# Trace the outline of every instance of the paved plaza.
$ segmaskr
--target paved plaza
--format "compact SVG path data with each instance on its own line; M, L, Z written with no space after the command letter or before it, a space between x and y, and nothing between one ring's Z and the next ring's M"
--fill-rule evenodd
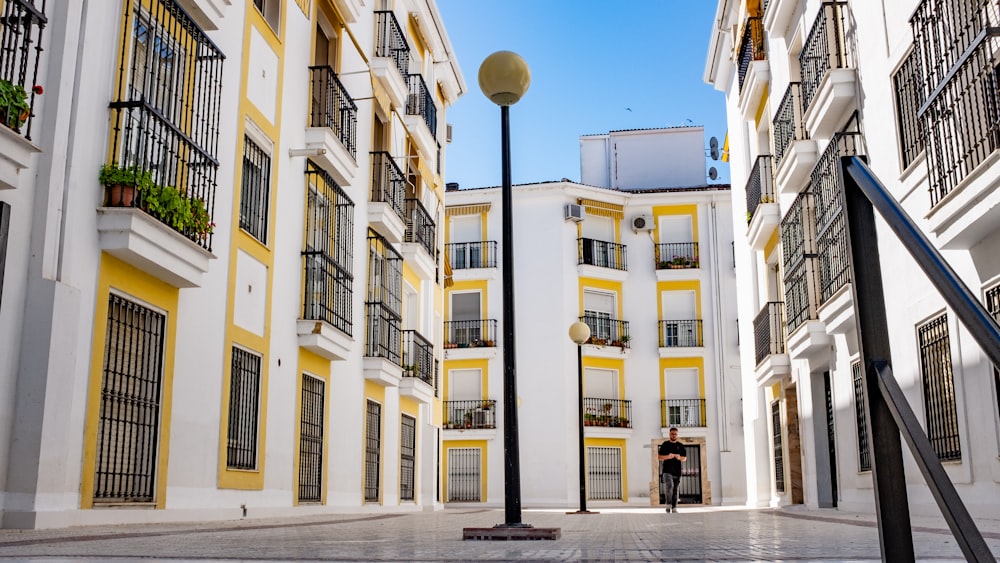
M599 508L596 515L571 515L555 510L524 510L523 521L534 526L561 528L561 539L543 541L462 541L464 527L490 527L504 520L502 509L448 509L435 512L344 514L293 518L76 528L32 531L0 530L0 562L141 561L627 561L869 561L881 559L874 517L830 510L717 508L683 508L676 515L648 508ZM941 518L914 518L914 540L918 560L960 561L964 558ZM978 522L994 554L1000 554L1000 519Z

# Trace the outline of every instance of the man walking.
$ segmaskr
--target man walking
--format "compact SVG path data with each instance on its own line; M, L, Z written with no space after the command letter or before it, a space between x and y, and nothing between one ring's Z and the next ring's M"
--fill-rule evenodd
M669 428L669 440L660 443L658 450L658 458L660 462L660 478L661 486L664 490L666 509L668 513L675 512L678 499L680 481L682 473L682 462L686 461L686 451L684 445L677 440L678 434L677 428Z

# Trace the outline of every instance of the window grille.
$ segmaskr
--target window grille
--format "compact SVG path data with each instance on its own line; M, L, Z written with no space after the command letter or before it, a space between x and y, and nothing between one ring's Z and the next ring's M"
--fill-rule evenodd
M912 49L892 78L897 114L897 127L900 144L902 169L906 168L915 161L918 155L924 151L924 138L921 121L918 117L918 111L924 101L922 86L922 77L921 62L918 49Z
M48 19L45 14L46 0L9 0L3 3L0 19L0 43L3 47L0 51L0 78L25 91L28 96L28 111L16 115L5 112L0 118L6 126L18 133L24 133L25 138L29 140L36 92L34 87L38 82L38 68L41 52L42 35Z
M415 456L416 434L416 418L403 414L401 424L401 446L400 469L400 499L404 501L413 501L415 498Z
M961 460L961 454L958 421L947 318L947 314L943 314L917 328L924 396L927 435L935 452L941 460Z
M587 447L587 498L591 500L622 500L622 481L621 448L615 447Z
M211 224L215 200L220 99L224 55L175 0L130 0L124 3L124 18L118 92L110 104L113 154L112 161L122 167L134 166L151 172L155 184L176 189L190 204L205 207ZM152 212L140 195L132 203L206 249L211 249L211 234L189 226L178 227L176 217L160 216Z
M240 227L263 244L267 245L268 229L268 217L270 174L270 157L256 144L249 137L245 137L244 144L243 170L240 205Z
M402 258L387 240L370 230L368 240L369 246L367 298L365 306L366 310L366 356L386 358L398 364L400 363L401 332L400 328L402 300Z
M448 448L447 490L448 502L482 502L481 487L481 450L477 448Z
M872 471L869 434L865 406L865 382L863 376L861 362L856 360L851 365L854 395L854 403L856 418L856 425L858 444L858 455L859 471L863 472Z
M302 379L299 448L299 465L298 498L300 502L320 502L322 497L323 456L324 442L324 418L325 384L323 380L303 374Z
M685 444L686 459L682 464L682 476L679 483L678 500L678 504L701 504L704 502L702 485L701 462L701 446L693 444Z
M985 292L986 309L991 313L996 321L1000 323L1000 284ZM997 397L997 405L999 411L1000 409L1000 366L994 366L995 386ZM2 245L0 243L0 282L2 282ZM0 229L0 237L2 237L2 229Z
M228 469L253 470L257 468L257 460L261 366L261 357L253 353L233 346L232 353L232 367L230 381L227 445L227 465Z
M97 435L94 500L110 502L155 502L157 455L160 427L165 316L112 293L109 297L109 304L101 389L101 408Z
M364 501L375 503L380 501L381 443L381 404L368 399L366 413L365 456Z
M782 436L781 416L780 409L780 401L774 400L771 404L773 455L775 470L775 487L777 492L781 493L785 493L785 482L783 457Z
M352 335L353 257L353 220L354 204L330 176L310 161L307 166L306 176L308 185L305 248L303 252L305 279L303 306L303 318L309 320L322 320L348 335Z

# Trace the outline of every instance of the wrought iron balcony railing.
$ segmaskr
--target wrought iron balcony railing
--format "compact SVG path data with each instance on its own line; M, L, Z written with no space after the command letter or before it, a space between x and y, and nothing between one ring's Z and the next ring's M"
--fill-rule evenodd
M42 50L41 43L43 31L47 22L45 11L45 0L41 0L40 7L36 7L36 2L32 0L9 0L4 3L0 20L0 80L5 90L9 89L7 106L0 108L0 117L2 124L30 140L35 97L43 92L41 87L37 87L38 67Z
M478 242L456 243L450 243L445 245L446 256L452 270L476 268L495 268L497 264L497 241L479 241Z
M785 353L785 330L784 307L783 302L767 302L754 319L753 325L755 341L755 359L757 366L769 356Z
M703 346L703 332L701 319L694 319L674 320L659 320L659 343L660 347L699 347Z
M632 406L630 400L585 397L583 400L584 404L584 426L616 427L621 428L632 428Z
M656 244L654 257L655 261L656 269L688 269L699 268L700 263L698 242L686 242L684 243L660 243Z
M707 419L704 399L666 399L660 401L661 411L661 428L707 427Z
M802 84L798 82L791 82L788 87L780 103L773 119L774 159L774 167L778 168L787 150L794 141L805 140L809 138L808 132L805 127L803 118L804 110L802 102Z
M435 256L436 238L436 229L435 224L430 215L418 199L410 198L404 200L406 224L405 241L419 244L427 251L430 256Z
M380 202L388 204L397 214L400 218L404 219L405 176L388 152L378 151L371 153L372 163L372 180L370 197L372 202Z
M918 118L919 110L924 103L924 80L920 55L920 51L914 48L894 74L892 79L897 111L897 123L903 169L909 167L925 149L926 141L922 120Z
M305 248L302 253L304 264L304 278L303 319L324 321L348 335L352 332L353 258L353 220L354 204L328 174L310 162L307 166L306 181L308 188L306 222Z
M594 313L586 313L578 319L589 326L591 330L591 335L587 343L591 344L600 345L618 346L624 349L629 347L630 338L628 321L613 319L607 316Z
M202 207L208 216L200 228L191 226L191 222L172 211L160 213L150 206L152 195L140 192L130 205L140 208L199 245L210 250L216 189L218 131L221 100L222 65L225 57L218 48L174 0L153 0L147 3L134 0L126 10L121 43L133 52L121 65L116 99L111 102L113 162L122 167L134 166L152 172L154 184L175 188L192 211Z
M348 335L352 334L352 292L353 277L336 263L330 256L325 253L307 250L303 254L305 283L303 305L303 319L323 321Z
M392 11L375 11L376 23L376 39L375 56L392 58L401 75L405 78L409 75L410 51L401 27Z
M803 106L804 111L808 109L815 95L830 69L848 68L848 60L845 37L845 24L847 8L847 1L835 1L823 3L799 55L802 86Z
M808 320L816 318L816 308L818 304L819 272L817 262L816 227L814 194L810 192L801 192L792 205L781 222L781 234L785 296L785 309L788 332L792 332L797 326Z
M478 320L448 321L444 322L445 342L444 348L492 347L497 346L497 321L493 319L480 319Z
M423 118L432 136L436 137L437 133L437 121L436 108L434 101L422 75L418 74L411 74L407 77L409 93L407 103L406 111L408 115L419 115Z
M811 189L815 197L816 241L819 268L820 286L819 305L823 304L850 280L849 262L849 251L847 244L843 183L839 170L840 157L864 154L861 133L838 133L831 140L824 153L819 159L812 172Z
M777 201L774 188L774 178L771 155L759 155L756 160L746 183L747 222L750 223L754 214L761 203L773 203Z
M627 270L626 257L626 245L610 242L586 238L578 238L579 257L578 264L590 265L619 270Z
M433 344L416 330L402 330L402 359L403 377L413 377L425 382L433 388L437 388L435 376L435 361L433 351Z
M398 318L402 315L402 257L386 239L373 231L369 231L368 242L368 276L366 298L366 302L376 302L382 304Z
M1000 77L997 70L997 54L1000 50L1000 6L989 0L968 0L960 2L944 2L940 0L923 0L911 19L915 48L919 53L922 76L921 106L917 112L926 140L931 207L935 206L954 190L1000 147Z
M310 126L330 128L352 156L356 156L357 107L331 66L309 66L311 77L311 90L312 94L311 107Z
M765 39L765 35L762 23L762 18L758 16L748 17L745 23L744 29L737 56L738 64L738 77L740 93L742 91L746 75L752 61L766 60Z
M497 400L485 399L487 400L451 400L443 401L443 419L442 424L445 429L496 429L496 416Z
M401 352L401 342L400 317L384 304L379 302L367 302L365 306L366 314L366 325L365 356L387 359L397 365L402 365Z

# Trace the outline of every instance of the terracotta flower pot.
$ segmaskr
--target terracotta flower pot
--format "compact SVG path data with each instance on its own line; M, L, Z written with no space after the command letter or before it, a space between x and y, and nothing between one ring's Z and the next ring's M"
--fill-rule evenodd
M135 185L122 185L118 184L106 186L107 199L106 206L111 207L132 207L135 193Z

